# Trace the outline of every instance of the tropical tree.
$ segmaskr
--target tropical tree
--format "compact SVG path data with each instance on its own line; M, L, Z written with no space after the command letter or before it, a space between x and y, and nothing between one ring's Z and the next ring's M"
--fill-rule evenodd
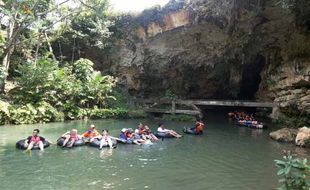
M108 2L99 0L80 0L76 1L72 0L65 0L61 1L57 0L25 0L21 1L15 0L8 0L4 2L0 2L0 23L5 29L4 43L1 46L1 38L0 41L0 45L2 53L2 64L0 70L0 92L4 93L5 82L9 69L12 56L17 47L23 47L33 54L29 57L33 59L32 63L36 64L39 57L40 51L39 51L43 43L46 45L50 56L55 60L53 49L50 43L49 34L56 30L59 26L70 25L69 30L74 31L74 36L79 36L81 39L88 35L88 39L97 39L89 42L89 43L99 46L103 46L105 38L109 36L108 27L112 22L108 21L106 16L107 14ZM63 31L69 31L66 27ZM56 34L61 34L61 32L56 32Z

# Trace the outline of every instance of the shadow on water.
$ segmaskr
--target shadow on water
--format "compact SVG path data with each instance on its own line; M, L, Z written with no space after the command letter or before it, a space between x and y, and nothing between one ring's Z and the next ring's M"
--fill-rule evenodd
M72 149L62 149L56 146L52 146L46 149L43 154L33 150L31 155L15 149L15 142L31 133L34 126L41 129L42 135L55 142L59 135L72 128L76 128L81 132L85 130L87 125L94 123L99 129L108 128L112 136L117 136L121 128L126 127L135 128L139 122L147 123L155 131L160 120L149 119L141 120L111 120L77 121L61 123L52 123L43 125L21 126L7 126L1 127L0 134L0 190L23 189L62 189L84 189L88 188L95 189L172 189L183 190L187 189L246 190L250 189L257 190L274 189L277 185L276 169L272 160L282 158L282 149L289 149L302 156L309 157L309 151L287 144L277 143L269 138L269 130L255 130L237 127L228 121L225 115L215 113L206 115L206 123L207 129L202 136L185 135L182 139L167 139L161 140L151 145L140 146L119 144L117 148L113 150L105 149L101 151L95 148L85 146ZM191 126L191 123L181 122L164 121L166 127L180 132L184 126Z

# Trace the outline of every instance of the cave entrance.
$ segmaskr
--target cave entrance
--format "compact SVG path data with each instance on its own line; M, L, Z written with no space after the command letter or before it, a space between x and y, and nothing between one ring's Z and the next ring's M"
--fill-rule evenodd
M262 70L265 65L266 61L265 62L265 57L261 55L257 55L255 59L256 60L251 63L246 65L243 71L242 77L240 90L239 99L248 100L252 100L255 98L255 94L259 88L259 85L261 81L261 77L260 74Z

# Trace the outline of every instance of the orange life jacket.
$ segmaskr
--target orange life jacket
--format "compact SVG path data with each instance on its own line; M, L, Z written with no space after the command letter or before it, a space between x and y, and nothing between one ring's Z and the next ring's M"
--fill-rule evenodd
M197 133L202 133L205 125L201 122L198 122L196 126L195 131Z

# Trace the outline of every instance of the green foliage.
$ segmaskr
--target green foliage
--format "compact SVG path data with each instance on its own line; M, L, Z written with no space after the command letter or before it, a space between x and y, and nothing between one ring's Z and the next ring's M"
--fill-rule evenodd
M84 107L93 107L97 105L97 106L101 107L101 108L106 106L106 101L107 99L111 99L115 100L115 98L111 95L110 94L112 91L112 89L115 85L116 81L114 77L108 76L103 76L99 73L93 73L93 75L92 79L84 83L82 83L82 91L79 95L79 100L81 101L78 103Z
M1 57L4 51L3 50L5 49L3 48L5 44L5 40L4 35L1 29L0 30L0 57Z
M112 27L114 23L109 16L108 6L109 4L107 0L84 0L82 4L78 7L72 10L70 9L67 10L68 12L75 11L79 13L67 23L60 24L60 28L59 26L54 33L52 43L60 47L59 51L61 52L59 56L68 55L72 55L69 57L59 57L68 61L71 60L71 61L75 60L80 51L84 51L85 47L91 47L94 49L103 51L107 44L108 38L111 36L112 32L110 32L109 27Z
M277 189L282 190L309 190L310 186L310 167L307 162L307 158L302 160L298 158L294 158L294 157L290 152L286 152L286 154L283 158L283 160L275 160L276 166L278 167L278 171L277 174L280 178L279 183L282 185Z
M53 62L48 59L42 59L37 61L37 65L31 64L21 66L19 70L20 76L16 78L15 77L18 87L11 92L13 96L14 101L16 104L27 103L33 103L35 104L45 99L48 99L47 94L48 91L52 90L52 84L54 79L53 74L57 67L57 63Z
M306 113L299 112L296 104L291 104L291 105L281 109L281 112L284 113L285 116L280 116L275 122L281 125L292 128L299 128L305 126L310 126L310 115Z
M63 114L60 113L54 108L49 104L45 102L41 102L37 105L27 104L22 106L16 105L11 107L10 110L10 122L16 124L24 124L41 123L57 121L61 121L65 118L63 118Z
M175 93L174 93L169 89L168 89L165 91L164 98L171 99L176 99L177 97Z
M73 73L76 77L79 80L83 82L88 81L91 79L94 72L93 67L94 63L87 59L80 59L74 63L73 66L73 70L72 68Z
M129 118L144 118L148 117L148 114L144 111L141 109L136 109L134 110L129 110L128 114Z
M102 76L99 72L95 72L92 67L93 63L85 59L79 60L71 66L66 64L64 67L59 67L57 62L46 58L38 60L36 65L32 64L24 65L19 68L19 76L15 78L17 85L16 89L11 90L9 94L12 99L13 104L9 105L5 102L1 102L1 123L27 124L31 123L55 121L60 121L64 119L102 118L110 118L127 117L127 110L119 108L115 109L108 109L107 101L116 100L111 94L116 82L115 78L108 76Z
M112 108L123 108L127 109L128 107L128 101L127 96L121 89L116 87L112 92L111 95L112 96L115 98L111 98L107 99L106 104L107 107Z
M80 15L72 21L71 27L71 31L75 34L71 37L77 38L81 41L90 46L98 47L103 49L105 45L105 41L111 34L108 28L114 23L108 19L108 0L87 0L85 3L89 5L85 7L81 7L80 11L81 11Z
M114 109L100 109L97 108L90 110L90 118L93 119L97 119L114 118L128 118L128 111L129 110L120 108Z
M0 100L0 124L5 124L7 122L10 117L10 112L9 107L10 109L10 104L4 101Z
M37 62L37 65L29 64L31 65L25 65L20 68L20 76L16 78L17 83L19 87L15 89L11 92L15 104L28 103L36 104L37 102L46 101L55 107L62 108L70 107L72 105L88 108L91 108L97 105L103 107L105 104L106 99L113 98L113 97L109 95L115 85L116 80L110 76L103 76L99 73L94 71L91 66L94 64L91 61L83 59L74 63L73 69L68 65L62 68L59 67L56 62L54 62L48 59L42 59Z
M1 65L0 68L0 86L3 86L4 81L5 83L4 79L6 78L7 72L4 66Z
M77 107L72 108L74 109L70 109L70 111L68 111L66 117L69 119L84 119L88 118L93 119L97 119L116 118L128 118L128 113L127 109L120 108L114 109L100 109L96 107L92 109L85 109Z
M292 128L299 128L305 126L310 126L310 116L306 115L304 116L293 116L283 117L279 117L275 122L280 125Z
M173 115L169 114L164 114L163 117L164 120L180 121L187 122L195 122L196 120L195 116L180 114Z

